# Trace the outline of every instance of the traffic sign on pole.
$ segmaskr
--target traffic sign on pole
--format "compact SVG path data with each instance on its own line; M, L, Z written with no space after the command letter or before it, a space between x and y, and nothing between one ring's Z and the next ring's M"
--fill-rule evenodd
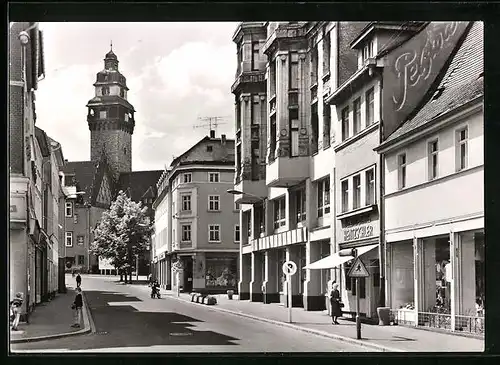
M348 273L348 276L356 279L356 294L357 292L356 299L356 325L357 339L361 339L361 331L360 308L360 284L359 282L361 278L369 277L370 275L367 269L362 260L358 256L355 260L350 269Z
M287 261L283 264L282 268L283 272L287 277L287 288L288 294L287 292L288 302L288 322L292 324L292 287L291 276L292 276L296 273L297 269L297 265L292 261Z
M348 276L357 278L364 277L369 277L370 275L366 267L362 261L359 257L356 257L356 258L350 269L348 273Z
M292 261L287 261L283 264L282 269L285 275L290 275L290 276L295 274L297 270L297 265Z

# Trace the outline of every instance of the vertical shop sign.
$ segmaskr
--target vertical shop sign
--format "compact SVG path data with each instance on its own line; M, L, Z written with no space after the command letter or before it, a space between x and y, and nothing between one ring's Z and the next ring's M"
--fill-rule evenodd
M423 30L401 46L390 52L384 59L383 86L383 103L384 139L395 131L421 101L432 85L465 31L472 22L465 22L432 22L428 25Z

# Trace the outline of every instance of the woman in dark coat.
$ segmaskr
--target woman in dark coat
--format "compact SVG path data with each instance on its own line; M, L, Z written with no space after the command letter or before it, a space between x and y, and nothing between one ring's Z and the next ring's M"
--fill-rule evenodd
M342 316L342 313L340 303L341 303L340 298L340 293L338 289L338 283L334 283L332 286L332 289L330 293L331 314L332 318L332 324L340 324L337 320L338 317Z

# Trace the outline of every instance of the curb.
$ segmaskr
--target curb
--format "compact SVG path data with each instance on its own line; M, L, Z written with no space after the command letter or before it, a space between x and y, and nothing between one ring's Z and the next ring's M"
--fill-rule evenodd
M347 337L326 332L290 324L283 322L269 319L231 310L214 306L206 306L211 309L239 316L253 319L258 321L270 323L276 325L293 329L300 331L317 335L364 347L374 350L385 352L405 352L403 350L375 344L367 343L360 340L354 339ZM179 301L187 302L196 305L200 303L193 302L195 303L181 297L172 296L169 297Z
M76 336L95 332L95 328L92 317L91 318L90 310L87 303L87 299L85 293L82 293L84 299L83 301L85 310L82 310L84 326L84 328L78 331L70 332L63 333L50 335L15 339L10 338L10 343L22 343L35 342L47 340L58 339L68 337Z

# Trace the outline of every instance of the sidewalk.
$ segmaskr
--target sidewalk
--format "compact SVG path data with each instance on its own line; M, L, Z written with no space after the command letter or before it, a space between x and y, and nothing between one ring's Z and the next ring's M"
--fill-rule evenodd
M339 319L340 325L332 325L331 320L326 311L306 311L302 308L292 308L292 323L288 324L288 308L277 303L273 304L267 304L245 301L239 301L235 295L236 300L229 300L226 295L215 295L217 299L217 305L207 307L207 309L213 309L280 325L290 327L307 332L313 333L364 346L370 351L425 352L484 352L484 340L402 326L383 326L362 324L362 339L357 341L355 322ZM173 291L166 291L169 296L180 300L191 301L189 294L181 293L179 299Z
M21 322L18 327L18 331L10 331L10 342L14 343L38 341L84 334L91 332L91 327L85 295L83 295L84 305L82 312L83 314L83 327L79 328L72 328L74 311L70 308L74 300L75 294L74 287L67 286L67 293L58 294L55 298L48 302L45 302L37 306L30 316L29 323Z

